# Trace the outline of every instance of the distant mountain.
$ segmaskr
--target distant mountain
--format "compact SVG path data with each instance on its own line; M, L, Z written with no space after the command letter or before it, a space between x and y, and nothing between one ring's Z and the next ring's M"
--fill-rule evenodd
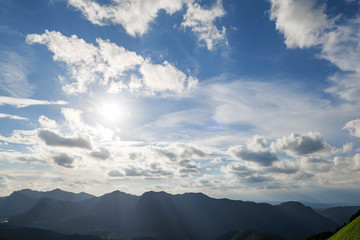
M71 192L68 192L57 189L50 191L45 192L35 191L28 189L18 191L14 191L10 196L0 198L0 219L24 213L28 211L32 208L39 203L40 199L47 198L55 200L59 200L73 202L79 202L88 199L92 198L95 196L85 193L80 193L76 194Z
M338 231L338 232L328 239L329 240L356 240L360 239L360 216L359 216L344 227Z
M46 230L29 228L20 228L10 227L6 225L0 225L0 240L43 240L41 239L48 240L100 240L102 239L92 236L81 235L77 234L73 235L68 235L54 232Z
M31 197L28 196L18 192L15 192L9 196L0 198L0 219L3 218L7 218L7 217L23 213L30 210L30 209L34 207L38 200L38 199Z
M216 238L215 240L285 240L285 239L278 235L277 235L270 233L264 233L253 230L240 230L236 231L231 231L224 234Z
M23 189L25 190L16 191L13 193L20 193L28 196L31 197L39 199L42 198L50 198L52 199L65 201L78 202L94 197L94 196L83 192L79 193L75 193L64 191L60 189L55 189L51 191L46 191L44 192L40 191L36 191L28 189Z
M350 217L359 210L360 210L360 206L348 206L346 207L335 207L319 210L317 210L318 213L323 216L333 221L340 226L341 226L345 223L347 223Z
M48 198L42 198L29 210L24 213L9 218L9 223L25 226L49 229L67 233L88 233L99 236L113 237L120 236L124 239L130 239L136 236L145 236L163 240L171 239L173 240L188 239L192 240L213 239L220 235L233 229L252 229L262 232L276 233L288 239L294 239L314 233L335 229L336 224L307 207L297 202L288 202L275 206L263 203L237 201L226 199L213 199L201 193L188 193L176 195L172 195L165 192L146 192L140 197L116 191L111 193L77 202L59 200Z

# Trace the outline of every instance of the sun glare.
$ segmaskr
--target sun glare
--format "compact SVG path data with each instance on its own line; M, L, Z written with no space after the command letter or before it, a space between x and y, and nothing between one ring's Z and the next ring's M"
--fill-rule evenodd
M114 121L119 120L119 119L121 116L121 107L117 104L113 102L109 102L102 104L100 111L101 114L104 118L105 119L109 121Z

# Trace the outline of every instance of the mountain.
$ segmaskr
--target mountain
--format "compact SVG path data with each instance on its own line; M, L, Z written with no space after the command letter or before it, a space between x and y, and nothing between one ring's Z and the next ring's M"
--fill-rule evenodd
M225 234L218 237L214 240L285 240L282 237L271 233L264 233L252 230L239 230L237 231L232 231L225 233Z
M68 192L57 189L50 191L45 192L35 191L28 189L18 191L14 191L10 196L0 198L0 218L8 218L8 217L24 213L28 211L37 205L42 198L47 198L51 199L58 200L73 202L79 202L88 199L92 198L95 196L85 193L80 193L76 194L71 192Z
M83 192L79 193L75 193L64 191L60 189L55 189L51 191L46 191L44 192L31 190L29 189L25 189L18 191L13 192L15 193L20 193L27 196L39 199L42 198L50 198L52 199L65 201L78 202L94 197L94 196Z
M329 240L355 240L360 239L360 216L359 216L344 227L338 231L338 232L328 239Z
M334 207L321 210L317 210L318 213L323 216L329 219L330 219L340 226L341 226L348 221L351 216L359 210L360 210L360 206L347 206L345 207Z
M29 210L24 213L9 218L9 223L23 226L50 229L66 233L87 233L99 236L113 237L120 236L124 239L130 239L135 236L145 236L157 239L170 239L174 240L187 239L195 240L212 239L233 229L252 229L262 232L269 232L278 234L288 239L295 239L318 232L335 229L336 224L307 207L297 202L289 202L274 206L270 204L238 201L226 199L213 199L201 193L189 193L174 195L163 192L146 192L140 197L116 191L111 193L77 202L65 201L48 198L42 198Z
M10 227L6 225L0 225L0 240L37 240L41 239L62 240L100 240L102 239L92 236L81 235L77 234L73 235L68 235L54 232L46 230L29 228L22 228Z
M20 214L30 210L30 209L34 207L38 200L38 199L23 194L18 192L14 192L14 193L7 197L4 197L0 198L0 218L6 218L10 216Z

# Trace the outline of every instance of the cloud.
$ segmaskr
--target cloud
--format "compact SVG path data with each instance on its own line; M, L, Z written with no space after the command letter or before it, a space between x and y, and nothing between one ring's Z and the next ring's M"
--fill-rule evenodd
M2 51L0 55L0 89L2 89L6 92L13 97L28 97L34 94L34 86L29 83L27 77L29 73L29 62L25 58L21 56L17 53L13 51Z
M267 142L266 139L260 136L256 135L254 138L245 145L246 146L242 145L233 146L228 149L228 151L233 158L237 159L252 162L259 164L263 166L271 166L274 162L279 160L278 156L274 153L273 154L267 146Z
M299 164L298 166L297 162L283 161L278 161L280 162L276 162L272 167L267 170L272 173L277 173L286 174L288 175L297 173L300 169Z
M18 108L22 108L31 106L36 105L64 105L69 104L65 101L53 101L39 100L24 98L19 98L3 96L0 96L0 106L3 105L10 105L14 106Z
M112 177L123 177L124 175L124 174L117 170L112 170L108 172L108 175Z
M58 125L55 120L50 119L43 115L41 115L38 120L38 121L41 126L42 127L46 128L55 129L59 126Z
M129 177L159 177L165 175L172 175L172 173L170 172L164 171L160 168L154 169L144 169L138 166L135 166L131 165L125 168L124 169L125 175Z
M348 130L351 136L358 138L360 138L360 119L355 119L357 120L354 120L347 122L343 128L343 129Z
M309 157L311 158L302 158L300 162L302 169L304 169L306 171L314 173L325 172L329 172L334 165L334 163L333 161L325 160L321 158L315 158Z
M317 6L316 1L312 0L270 0L271 4L270 15L271 20L275 21L277 30L284 34L285 38L285 44L290 48L300 47L301 48L317 45L321 43L321 39L325 33L326 30L330 29L333 25L333 21L328 19L325 13L325 6Z
M208 50L213 50L216 45L224 44L227 45L226 32L226 28L223 26L221 30L218 29L215 24L215 20L224 16L225 12L223 8L221 0L217 0L215 5L208 9L201 7L197 2L193 1L188 1L186 13L183 17L183 21L180 25L186 28L190 28L195 33L198 38L198 41L205 43Z
M62 154L55 156L53 156L53 159L56 164L67 168L73 168L73 165L72 165L74 161L74 159L70 157L66 154L62 153Z
M67 37L63 35L59 32L46 30L44 34L31 34L27 35L26 40L28 44L40 43L47 46L50 51L54 53L53 60L58 61L65 62L69 70L71 77L71 81L61 77L63 84L63 90L69 94L75 94L87 92L91 84L97 83L108 87L108 91L112 93L116 93L125 89L134 92L140 92L146 95L162 95L167 96L172 94L179 96L188 92L197 85L198 80L192 76L188 76L167 61L162 64L155 64L132 51L130 51L107 40L96 39L98 46L88 43L74 35Z
M90 153L91 156L98 159L103 160L104 160L108 159L111 155L109 151L105 148L100 148L100 150L98 151L94 151Z
M143 76L142 80L145 86L146 87L154 92L164 92L168 91L173 92L180 94L189 88L190 89L197 84L198 80L192 77L188 77L182 72L166 61L162 64L151 64L147 59L141 66L139 70ZM170 82L169 79L173 79Z
M276 154L272 153L269 151L255 151L247 148L246 146L238 145L239 146L234 146L230 147L228 151L234 158L246 161L257 163L263 166L271 166L274 161L278 161L279 159Z
M73 6L83 14L85 18L94 24L102 26L111 24L118 25L118 24L122 25L128 34L134 37L137 35L142 35L148 31L150 27L150 23L154 21L159 11L164 10L167 14L171 14L182 9L183 1L181 0L155 0L151 1L135 0L131 1L123 0L113 0L111 4L101 5L94 1L90 0L68 0L69 5Z
M342 71L329 76L329 80L332 85L324 91L347 101L359 101L360 97L360 66L357 64L360 60L360 51L357 44L360 40L360 36L358 33L360 29L360 18L358 15L348 20L345 15L340 15L334 18L330 18L326 13L326 5L318 5L316 0L306 0L302 1L294 0L271 0L270 19L275 21L277 29L284 34L287 47L292 48L298 47L303 48L318 45L321 49L320 57L329 61L335 65Z
M199 157L197 158L204 158L208 156L209 155L199 148L192 146L188 144L180 143L176 143L166 147L154 147L153 150L156 154L162 157L164 157L168 159L173 162L179 162L183 160Z
M319 132L310 132L303 135L299 135L295 133L291 133L291 134L278 139L270 145L273 151L283 151L290 155L298 156L317 153L322 151L328 148L329 146L323 139Z
M74 138L66 138L59 135L51 131L47 130L41 130L39 131L38 132L38 137L45 141L46 145L53 146L71 147L75 147L87 149L91 149L91 146L89 142L85 139L80 137Z
M0 113L0 118L7 118L15 120L28 120L30 119L26 118L20 116L8 114L2 113Z

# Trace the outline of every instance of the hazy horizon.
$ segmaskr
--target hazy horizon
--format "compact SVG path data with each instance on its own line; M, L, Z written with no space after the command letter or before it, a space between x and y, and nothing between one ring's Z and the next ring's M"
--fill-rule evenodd
M86 192L97 196L117 190L138 195L148 191L165 191L169 193L201 192L211 197L265 202L294 200L316 203L360 203L360 34L360 2L356 0L228 0L155 0L150 3L144 0L58 0L20 1L0 0L0 196L7 196L14 191L27 188L40 191L47 191L58 188L73 192Z

